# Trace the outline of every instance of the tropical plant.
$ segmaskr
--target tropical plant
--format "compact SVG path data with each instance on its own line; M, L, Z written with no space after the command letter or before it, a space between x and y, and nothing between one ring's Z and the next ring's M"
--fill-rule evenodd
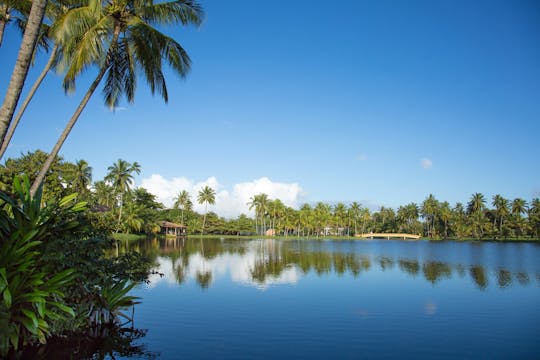
M208 203L212 205L215 204L215 190L209 187L210 186L206 186L198 192L198 203L202 205L203 203L205 206L205 211L203 219L201 234L204 234L204 229L206 220Z
M134 182L133 173L140 174L140 166L136 161L132 164L119 158L117 162L108 168L108 173L104 179L111 185L118 195L119 211L117 233L121 223L124 198L125 194L130 192Z
M358 202L352 202L349 208L350 214L352 217L352 218L354 225L354 233L356 236L357 232L357 226L358 220L360 216L361 206Z
M10 348L16 349L31 342L36 338L43 344L50 333L50 323L75 314L73 310L63 303L64 293L60 290L73 280L73 270L69 269L56 273L51 273L49 268L42 263L39 248L55 234L66 232L78 226L78 222L71 220L71 214L85 210L85 203L73 203L75 195L64 198L57 203L41 208L41 189L32 197L30 193L30 183L28 177L15 177L13 184L14 198L0 191L0 295L3 300L0 304L0 327L2 335L0 342L0 355L5 356Z
M502 229L504 221L510 214L508 206L508 200L498 194L493 197L492 205L495 207L495 213L494 226L495 228L498 219L498 233L502 235Z
M105 2L97 0L88 0L88 6L68 12L62 25L55 33L57 41L63 44L63 50L59 65L67 69L64 81L64 88L69 91L74 89L76 77L88 67L96 64L99 68L99 72L57 141L32 187L33 192L43 180L44 176L95 90L105 77L104 95L106 104L114 110L123 94L130 103L134 100L137 74L137 70L142 70L153 94L157 91L167 103L168 96L162 64L164 60L180 77L185 77L189 71L191 61L186 52L178 42L160 32L154 25L164 26L179 23L183 25L201 25L203 12L199 4L194 0L175 0L163 2L136 0L112 0Z
M72 186L74 190L80 194L85 194L88 192L88 188L92 181L92 169L89 165L85 160L78 160L75 165L76 166L74 170Z
M424 201L421 206L420 211L421 216L426 220L427 227L427 231L428 236L432 238L436 236L435 224L438 213L439 202L435 198L433 194L429 194L429 195Z
M192 204L191 201L189 193L185 190L182 190L177 196L173 207L176 209L180 208L181 210L181 223L184 224L184 211L190 208Z
M482 238L484 234L484 229L486 221L485 212L484 214L486 208L485 203L486 202L483 194L479 193L474 193L471 198L467 205L467 213L470 217L471 226L474 236L478 238Z
M129 283L127 279L102 286L101 288L98 288L91 303L89 314L90 325L98 327L105 325L121 325L121 317L129 322L133 322L133 317L127 314L125 310L139 303L139 297L127 294L136 286L136 283Z

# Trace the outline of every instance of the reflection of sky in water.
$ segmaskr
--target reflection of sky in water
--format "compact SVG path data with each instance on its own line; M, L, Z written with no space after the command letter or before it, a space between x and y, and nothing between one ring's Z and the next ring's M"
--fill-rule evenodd
M220 281L228 281L257 288L263 290L271 286L296 283L307 274L314 273L320 276L336 273L340 276L345 273L351 273L356 279L361 273L370 272L372 276L389 271L398 271L412 277L420 277L434 285L440 282L454 277L469 278L478 288L483 290L490 286L507 287L513 284L527 285L534 281L540 284L540 261L537 260L540 253L540 245L530 243L477 243L471 242L461 243L446 241L435 242L421 241L389 241L385 240L367 241L301 241L258 240L220 243L220 252L205 257L204 246L197 248L184 258L173 258L159 255L156 260L159 265L159 271L165 276L153 275L150 279L150 288L162 282L172 284L207 280L206 287ZM436 306L426 306L426 314L435 312ZM193 244L199 244L196 240Z
M257 282L253 280L251 272L255 266L257 259L257 254L253 251L242 254L223 254L211 259L206 259L199 253L189 256L189 264L184 271L186 279L195 279L197 273L202 273L211 272L214 282L229 277L231 281L242 284L254 286L260 289L265 289L269 286L280 284L295 284L301 276L301 272L294 267L290 267L286 269L278 276L267 275L263 283ZM171 258L160 257L156 258L159 265L158 271L164 274L163 278L159 274L150 275L150 287L154 286L163 281L172 284L176 284L176 275L173 269L173 264ZM181 263L180 258L175 262Z
M185 245L173 247L160 243L165 248L157 258L163 277L153 276L149 287L140 287L133 292L143 298L136 311L136 325L149 330L145 339L149 349L161 352L160 359L201 358L207 359L224 358L236 359L295 358L323 359L334 358L412 358L416 359L499 358L536 358L540 351L537 335L540 330L540 261L540 246L536 244L380 241L224 241L218 242L187 240Z

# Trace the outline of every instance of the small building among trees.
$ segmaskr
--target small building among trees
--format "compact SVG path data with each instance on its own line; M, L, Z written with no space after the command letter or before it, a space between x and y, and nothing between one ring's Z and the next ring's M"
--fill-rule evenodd
M174 223L166 221L162 221L158 224L160 225L160 230L159 234L161 235L170 236L180 237L187 236L187 227L184 225Z

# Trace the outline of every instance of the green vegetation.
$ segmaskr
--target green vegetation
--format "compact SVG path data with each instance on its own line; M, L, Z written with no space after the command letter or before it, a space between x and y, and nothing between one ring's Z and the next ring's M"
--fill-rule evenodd
M123 310L136 304L136 299L126 293L138 283L146 279L153 263L138 253L127 252L117 257L105 256L113 244L106 233L93 226L85 201L77 201L77 195L73 194L60 199L44 202L39 188L35 196L30 195L30 179L26 177L16 177L8 192L0 192L0 327L2 335L0 343L0 354L4 356L36 341L45 342L47 337L67 332L87 332L98 327L114 327L121 323L119 317L125 317Z
M534 199L529 203L522 199L506 199L496 194L489 204L482 193L473 194L467 204L458 203L452 206L447 202L438 200L431 194L420 204L410 203L394 209L382 206L378 211L371 211L357 202L331 204L319 202L314 205L304 204L297 210L287 206L279 199L271 199L265 194L254 195L248 204L255 214L253 219L244 214L234 219L225 219L208 210L208 205L215 203L215 191L209 187L200 190L196 201L206 206L203 214L195 213L189 193L185 190L180 191L172 208L168 209L144 188L133 188L133 174L140 172L140 164L119 160L109 168L105 179L91 184L92 168L82 159L73 164L58 158L47 175L43 193L43 199L56 199L77 191L79 200L88 202L90 210L87 215L95 228L115 234L115 239L127 240L158 233L160 221L168 221L187 225L189 234L196 235L206 234L210 235L300 237L330 237L337 238L369 233L403 233L416 234L428 239L513 239L530 240L540 238L540 199ZM44 152L36 151L14 159L8 159L0 171L0 188L12 193L9 182L15 174L26 173L33 179L45 157Z
M143 0L2 0L0 4L0 47L5 31L14 23L23 33L20 49L0 112L0 158L4 154L25 111L49 71L53 69L63 76L64 91L74 91L77 77L92 67L98 68L97 74L50 153L37 152L24 155L17 159L8 159L0 171L0 356L20 357L19 347L46 341L47 337L72 331L98 334L100 328L119 326L121 317L131 320L122 310L136 303L136 298L127 294L137 283L146 279L152 264L138 253L126 253L119 256L106 256L113 244L112 233L124 241L132 233L152 233L158 231L157 214L162 207L143 189L132 189L133 175L140 171L140 165L120 160L110 168L106 180L92 184L92 169L86 161L64 162L57 154L97 87L104 82L104 102L114 110L122 96L132 103L138 78L145 78L153 95L157 91L166 102L168 97L163 65L167 65L182 78L189 72L191 60L178 41L160 32L168 25L200 25L203 17L202 7L194 0L147 1ZM23 102L19 102L29 68L37 54L36 46L50 54L47 63Z

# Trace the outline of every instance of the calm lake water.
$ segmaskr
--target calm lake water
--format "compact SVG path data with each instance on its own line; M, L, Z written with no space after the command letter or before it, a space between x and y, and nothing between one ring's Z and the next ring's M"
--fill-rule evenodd
M189 238L185 239L158 239L122 245L151 255L160 274L152 275L149 284L139 286L132 292L142 298L142 304L135 306L135 326L137 330L91 342L82 352L80 339L75 341L74 347L49 345L43 358L139 359L144 358L171 359L332 359L389 358L426 359L540 359L540 243L362 240L350 241L312 240L234 240Z
M521 358L540 358L540 244L529 243L396 241L388 240L344 241L190 239L186 240L156 239L129 245L154 257L163 276L153 275L149 284L140 286L135 292L144 302L136 307L135 327L146 330L146 335L134 341L138 351L133 357L156 357L160 359L201 359L306 358L312 359L401 358Z

